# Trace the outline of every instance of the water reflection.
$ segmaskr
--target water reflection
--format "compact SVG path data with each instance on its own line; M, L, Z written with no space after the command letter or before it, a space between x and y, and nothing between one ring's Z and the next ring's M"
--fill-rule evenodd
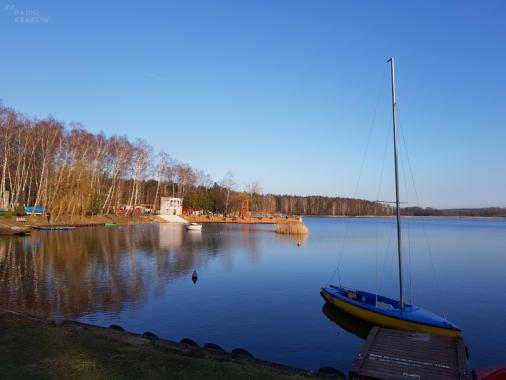
M388 236L394 236L394 221L390 219L372 219L306 218L310 234L299 248L298 237L276 235L272 226L238 225L204 225L201 234L187 233L182 226L170 225L119 226L112 228L82 228L66 232L34 232L32 236L22 238L0 237L0 306L55 318L62 317L107 326L114 323L134 332L152 331L161 337L176 340L189 337L200 343L214 342L228 350L241 346L259 358L310 369L328 365L346 370L362 346L369 327L352 317L326 306L321 314L323 302L317 293L340 259L339 251L344 244L341 266L343 283L348 286L376 290L376 278L380 279L385 294L395 296L398 290L396 252ZM424 219L410 218L404 222L412 253L407 261L413 269L408 281L415 303L438 312L445 313L465 331L465 338L471 352L471 365L485 367L501 361L506 332L503 328L506 312L501 299L506 283L504 268L506 264L506 220L445 219ZM434 267L444 281L444 291L438 290L434 279ZM432 259L427 254L426 234L431 237ZM196 285L191 280L194 269L199 273ZM483 309L488 313L485 321L482 317ZM467 307L470 298L474 307Z
M308 236L308 234L298 235L278 234L276 234L276 239L282 241L293 242L294 245L300 246L307 240Z
M218 252L222 252L226 241L211 234L205 242L200 234L187 234L182 226L164 224L159 226L125 226L112 228L83 228L68 232L38 232L23 238L0 238L0 305L4 308L23 311L44 316L74 318L84 313L97 311L120 312L126 304L137 305L150 293L160 294L167 291L167 281L184 275L190 276L193 270L203 265Z
M322 310L323 314L330 320L336 324L343 329L359 337L359 338L366 339L372 326L364 321L354 317L349 314L342 311L337 308L329 303L325 303Z

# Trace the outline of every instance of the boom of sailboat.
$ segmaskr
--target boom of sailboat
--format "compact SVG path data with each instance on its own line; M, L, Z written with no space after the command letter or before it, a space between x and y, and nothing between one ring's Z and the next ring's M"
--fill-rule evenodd
M422 308L404 302L403 289L402 238L401 227L398 165L397 144L397 127L395 81L395 71L394 58L390 58L392 94L392 113L393 125L394 159L396 206L397 243L399 278L399 301L384 296L364 291L331 285L321 289L321 295L327 302L346 312L371 324L389 328L406 330L452 336L456 336L461 333L461 329L447 319Z

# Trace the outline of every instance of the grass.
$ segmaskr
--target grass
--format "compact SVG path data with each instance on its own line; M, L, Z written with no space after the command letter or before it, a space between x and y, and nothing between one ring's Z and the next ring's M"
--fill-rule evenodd
M287 223L285 224L276 224L276 233L282 234L293 235L304 235L308 234L308 228L302 223Z
M87 328L72 326L59 326L23 316L6 312L0 312L0 377L12 379L123 379L289 379L300 379L306 377L296 374L292 375L281 373L270 367L251 364L245 364L186 356L180 353L165 350L143 339L132 336L125 341L126 334L114 332L109 329ZM114 339L114 334L121 334L123 340Z

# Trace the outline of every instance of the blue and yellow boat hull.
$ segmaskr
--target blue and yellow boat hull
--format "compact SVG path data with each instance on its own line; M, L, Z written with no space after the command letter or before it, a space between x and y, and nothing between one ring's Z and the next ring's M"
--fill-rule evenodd
M399 302L386 297L366 292L347 289L340 287L331 286L321 289L321 296L329 303L351 315L367 322L373 325L390 328L434 334L449 336L459 336L462 330L444 318L417 306L406 304L402 310L399 306Z

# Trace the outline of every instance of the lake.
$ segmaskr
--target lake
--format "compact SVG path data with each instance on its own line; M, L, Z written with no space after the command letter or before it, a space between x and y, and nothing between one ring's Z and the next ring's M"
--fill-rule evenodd
M0 237L0 307L58 319L73 319L105 326L118 323L127 330L140 333L148 331L171 340L190 338L201 344L212 342L228 350L239 347L249 350L255 357L307 369L329 366L348 371L370 327L325 305L318 291L334 275L331 282L398 297L395 220L390 218L308 218L303 219L311 233L302 239L274 234L272 225L204 225L202 232L186 232L182 226L170 224L79 228L72 231L50 232L36 231L29 237ZM463 329L470 356L470 368L488 366L506 361L506 295L506 219L426 218L404 218L403 222L406 284L405 296L415 304L444 315ZM194 284L190 276L195 269L199 280Z

